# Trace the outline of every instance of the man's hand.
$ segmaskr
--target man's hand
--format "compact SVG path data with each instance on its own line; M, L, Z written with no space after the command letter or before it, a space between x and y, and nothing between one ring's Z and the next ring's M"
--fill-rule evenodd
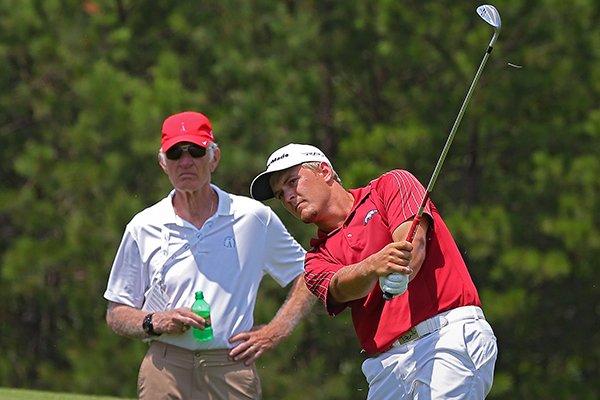
M230 343L241 342L231 349L229 356L236 361L243 360L245 365L250 365L254 362L267 351L275 347L277 344L283 337L271 329L268 325L257 327L248 332L243 332L233 336L229 339Z
M106 320L109 327L116 333L123 336L142 339L147 338L147 334L142 330L142 322L148 312L127 305L111 302L109 302L106 316ZM190 308L184 307L172 310L155 312L152 319L154 330L158 335L163 333L175 335L183 334L191 327L203 329L206 321L201 317L193 313Z
M378 277L380 287L388 300L404 293L407 289L409 281L409 276L412 272L412 268L408 265L412 258L413 245L405 240L397 242L392 242L375 255L377 258L383 256L385 261L385 268L389 271L391 268L391 273L387 272L383 274L378 273Z
M174 335L184 334L191 326L200 329L204 329L205 323L206 321L201 317L192 312L189 307L183 307L178 309L156 312L153 316L153 323L155 332L160 334L164 333Z
M245 365L249 365L254 362L267 351L273 348L285 338L290 335L295 327L305 315L309 312L316 300L316 298L308 289L304 281L303 275L301 273L296 279L284 303L280 308L274 318L266 325L255 327L250 331L246 332L242 332L233 336L229 339L230 343L240 342L231 349L229 356L236 361L240 360L244 360Z
M365 261L370 267L371 271L379 277L388 277L391 273L409 274L413 272L409 264L413 256L412 254L413 246L411 243L405 240L401 240L390 243L376 253L367 258Z

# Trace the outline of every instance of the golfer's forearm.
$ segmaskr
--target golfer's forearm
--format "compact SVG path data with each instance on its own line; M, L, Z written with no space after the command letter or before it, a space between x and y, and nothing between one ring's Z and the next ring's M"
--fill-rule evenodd
M361 298L370 293L377 281L377 276L371 273L364 267L363 262L347 266L337 271L332 278L329 285L329 292L331 299L338 303L343 303Z

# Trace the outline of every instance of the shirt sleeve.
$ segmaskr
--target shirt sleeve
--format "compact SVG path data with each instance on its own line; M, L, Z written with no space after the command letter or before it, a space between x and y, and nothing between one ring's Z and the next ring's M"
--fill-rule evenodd
M143 263L137 242L128 227L127 228L118 249L113 263L108 282L107 288L104 294L104 298L110 301L126 305L137 308L141 308L144 301L144 295L146 284L143 277Z
M392 170L379 178L376 182L375 186L386 210L389 227L391 233L400 225L418 214L420 205L426 192L425 187L418 181L416 177L409 172L404 170ZM430 201L428 201L423 212L431 218Z
M330 281L336 272L344 266L342 264L326 261L318 249L309 251L306 256L304 280L307 286L312 293L325 305L327 312L331 315L336 315L342 312L350 303L338 305L331 304L328 300L328 292Z
M304 272L304 263L306 251L291 235L287 230L277 215L269 208L269 216L266 228L267 230L265 257L265 267L269 275L274 279L283 287L287 285Z

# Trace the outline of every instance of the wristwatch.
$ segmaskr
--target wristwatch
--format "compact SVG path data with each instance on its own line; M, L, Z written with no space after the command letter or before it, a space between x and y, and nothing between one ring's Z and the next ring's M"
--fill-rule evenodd
M153 313L149 313L151 314L146 315L143 321L142 327L144 331L144 332L151 336L160 336L160 333L155 332L154 329L153 323L152 321Z

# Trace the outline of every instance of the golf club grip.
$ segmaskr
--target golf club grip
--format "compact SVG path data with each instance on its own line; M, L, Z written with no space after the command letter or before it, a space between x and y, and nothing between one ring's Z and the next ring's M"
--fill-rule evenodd
M416 234L416 232L419 226L422 219L422 215L416 215L412 222L411 226L406 238L406 241L412 243Z
M412 222L411 226L406 238L406 241L412 243L416 234L416 232L419 226L422 219L422 215L416 215ZM394 297L391 293L384 292L383 295L384 300L390 300Z

